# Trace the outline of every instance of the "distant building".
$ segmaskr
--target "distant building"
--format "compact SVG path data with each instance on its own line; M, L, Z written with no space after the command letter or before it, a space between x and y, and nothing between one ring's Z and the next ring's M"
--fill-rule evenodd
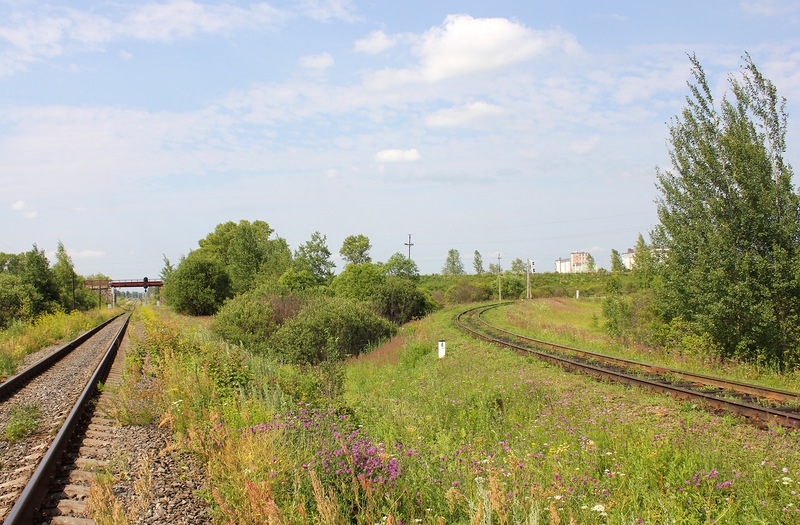
M582 273L590 271L589 259L590 255L588 252L572 252L569 258L560 258L555 261L555 269L556 273Z
M628 270L632 270L635 262L635 256L634 249L628 248L627 252L620 254L620 256L623 266Z

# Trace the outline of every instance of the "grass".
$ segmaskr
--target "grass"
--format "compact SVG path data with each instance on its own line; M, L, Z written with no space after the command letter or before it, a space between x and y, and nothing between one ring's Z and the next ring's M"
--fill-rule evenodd
M186 319L142 309L137 319L146 334L135 346L136 366L131 368L130 381L152 378L155 419L172 428L180 442L207 463L210 490L205 494L219 523L481 524L600 523L796 523L800 514L800 437L777 427L762 431L731 416L716 415L670 398L618 385L599 383L469 338L451 325L455 310L446 310L403 328L398 338L346 364L341 389L316 382L317 369L286 371L282 365L257 356L241 356L240 351L221 343ZM447 341L447 357L437 359L438 340ZM314 388L333 394L333 398L309 395ZM592 322L575 325L592 336Z
M9 414L9 420L6 424L4 431L5 438L10 442L20 441L33 433L38 427L40 423L40 409L38 405L32 404L16 404L11 407Z

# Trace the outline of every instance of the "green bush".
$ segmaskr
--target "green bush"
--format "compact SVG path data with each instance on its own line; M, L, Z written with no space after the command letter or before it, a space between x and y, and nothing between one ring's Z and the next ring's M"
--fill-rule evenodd
M395 334L398 329L392 323L380 317L364 306L353 301L341 298L320 296L311 299L299 313L276 331L270 341L270 346L277 357L289 363L306 364L315 364L327 359L358 355L368 346Z
M194 251L182 260L179 265L165 280L163 290L164 295L171 306L178 312L197 316L214 314L228 297L232 296L231 281L225 269L221 263L199 251Z
M386 281L383 271L378 265L369 262L358 264L348 264L346 268L332 281L331 287L337 296L361 301L368 300L377 288L382 286Z
M449 304L460 304L484 301L489 300L492 296L493 292L491 283L485 280L462 278L455 284L448 289L445 294L445 301Z
M394 323L401 324L422 317L439 308L438 304L432 299L430 295L418 287L413 280L402 277L388 276L385 281L374 289L370 301L372 305L379 314Z
M280 291L280 286L268 284L226 301L215 316L212 325L212 329L230 343L236 344L240 343L252 351L263 352L268 348L268 340L278 328L300 311L305 300L304 296Z

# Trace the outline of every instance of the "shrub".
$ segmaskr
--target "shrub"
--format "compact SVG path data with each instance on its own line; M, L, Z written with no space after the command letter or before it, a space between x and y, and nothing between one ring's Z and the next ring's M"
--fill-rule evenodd
M438 304L424 291L417 287L415 283L407 278L390 276L386 278L385 282L375 289L371 298L371 304L380 315L397 324L403 324L413 319L420 318L439 308Z
M395 334L397 329L393 324L375 314L364 306L347 299L320 296L309 300L308 304L292 319L288 321L273 334L270 345L278 357L287 362L301 364L306 363L315 364L330 358L337 358L360 354L365 347Z
M285 300L264 287L238 296L226 302L215 315L212 328L215 332L231 343L240 343L253 351L262 351L266 349L266 343L269 338L287 318L292 317L299 309L299 301L295 301L296 308L286 308L293 302Z
M227 298L232 295L230 278L222 264L216 260L204 255L199 250L189 254L169 276L165 279L163 292L169 303L179 312L197 316L214 314Z
M484 301L489 300L492 296L492 291L491 284L485 280L467 279L461 279L446 291L445 296L446 302L452 304L460 304Z

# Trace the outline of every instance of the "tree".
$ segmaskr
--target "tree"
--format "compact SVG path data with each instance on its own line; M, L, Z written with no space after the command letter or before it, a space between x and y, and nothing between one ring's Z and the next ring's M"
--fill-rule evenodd
M167 300L176 311L198 316L214 314L228 297L232 297L231 281L222 263L201 250L197 250L182 259L178 266L168 277L164 282L163 293Z
M59 289L53 272L44 251L39 249L35 243L31 250L24 254L24 269L22 273L22 283L28 285L32 293L30 307L32 316L37 316L44 313L51 313L56 309L59 303Z
M370 263L372 258L369 255L369 251L372 247L368 238L364 235L350 235L344 239L343 244L340 250L340 255L349 263L353 264Z
M463 275L466 273L458 250L454 249L449 249L447 257L442 270L442 275L453 276Z
M167 257L166 254L162 254L163 258L164 264L160 272L160 276L163 281L168 279L170 275L174 272L175 268L174 266Z
M25 319L31 317L30 304L30 299L34 292L29 285L24 284L20 276L7 272L0 271L0 330L7 328L15 319Z
M383 273L388 276L396 276L409 278L415 280L419 278L419 268L413 260L408 258L402 252L396 252L383 264L381 266Z
M242 293L252 287L259 274L269 274L276 276L283 274L290 265L291 253L285 241L279 237L272 239L270 238L274 231L265 221L258 220L254 221L240 220L238 224L231 221L217 225L214 231L198 242L205 255L218 260L225 268L231 279L233 293Z
M588 254L587 257L587 272L592 273L596 271L596 265L594 257L590 254Z
M69 311L73 309L74 296L73 291L76 284L73 261L67 252L62 242L59 240L57 244L56 257L56 262L53 266L53 272L59 291L60 304L64 310Z
M648 289L652 287L656 272L656 262L650 246L645 242L644 237L640 234L634 249L634 254L633 265L631 273L634 281L638 289L643 290Z
M299 272L306 270L314 277L317 283L321 285L330 283L333 277L333 268L335 268L335 263L330 259L331 253L327 246L327 237L321 234L317 231L312 234L310 240L299 246L294 255L293 268Z
M783 367L800 364L797 348L800 342L800 280L797 272L800 267L800 199L792 186L792 168L784 163L786 123L785 100L778 97L776 87L759 72L749 55L744 56L741 79L729 75L732 99L725 97L717 107L698 58L691 56L693 81L688 84L691 91L681 115L673 119L669 129L672 170L657 171L659 198L657 202L660 222L651 234L659 264L660 284L657 296L666 322L682 318L697 336L709 335L720 348L724 357L740 357Z
M61 307L66 311L71 311L73 308L84 311L94 308L97 304L97 298L95 294L88 289L84 287L85 278L75 273L73 262L62 243L59 239L57 246L56 255L56 261L52 268L52 272L57 286L59 290L59 302Z
M517 258L512 261L511 266L511 272L518 275L527 275L527 266L526 262L519 258Z
M617 274L623 273L624 269L625 269L622 260L620 253L615 249L611 249L611 269L612 273Z
M373 290L370 302L380 315L397 324L402 324L416 318L420 318L435 310L437 306L429 294L419 288L412 280L395 276L389 276Z
M384 283L386 279L386 277L379 266L368 262L358 264L351 263L338 275L332 280L331 287L336 295L342 297L362 301L367 300L374 292L376 288Z
M484 272L483 260L481 255L479 251L475 249L473 260L473 267L477 275L482 275Z

